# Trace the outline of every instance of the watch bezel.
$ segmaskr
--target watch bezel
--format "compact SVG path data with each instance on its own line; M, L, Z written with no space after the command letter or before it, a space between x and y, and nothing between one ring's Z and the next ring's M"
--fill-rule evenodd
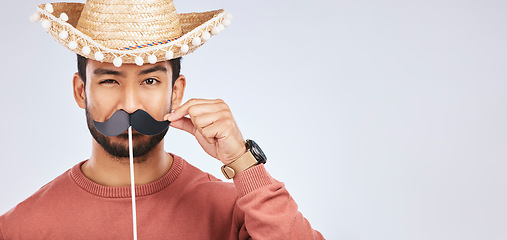
M258 162L258 164L263 163L261 164L265 164L267 160L267 158L266 156L258 144L254 141L250 139L247 139L246 141L246 145L247 149L251 152L254 157Z

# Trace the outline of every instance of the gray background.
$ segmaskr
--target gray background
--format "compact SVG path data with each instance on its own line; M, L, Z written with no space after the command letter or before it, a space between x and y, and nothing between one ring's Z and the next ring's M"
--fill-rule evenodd
M277 179L284 182L312 226L331 239L507 239L507 174L506 45L507 1L474 1L429 0L419 1L240 1L176 0L178 12L203 11L224 7L235 15L232 25L184 60L182 70L188 81L185 98L222 98L229 104L244 136L256 140L269 156L268 170ZM72 74L76 71L75 56L47 35L38 23L30 23L27 18L41 1L4 1L1 15L2 45L0 98L1 120L0 214L7 211L49 181L90 155L91 139L85 123L84 111L77 107L72 96ZM220 163L206 155L192 136L172 128L166 137L166 149L183 157L196 166L221 178Z

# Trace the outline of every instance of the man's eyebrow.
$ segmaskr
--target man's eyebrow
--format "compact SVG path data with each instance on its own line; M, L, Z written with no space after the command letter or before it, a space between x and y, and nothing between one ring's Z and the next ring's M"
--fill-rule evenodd
M96 75L110 75L125 76L125 73L109 69L103 68L97 68L99 69L95 69L93 73Z
M140 72L138 75L141 75L150 73L158 71L167 72L167 68L163 66L159 65L157 65L151 68L147 69L146 69Z

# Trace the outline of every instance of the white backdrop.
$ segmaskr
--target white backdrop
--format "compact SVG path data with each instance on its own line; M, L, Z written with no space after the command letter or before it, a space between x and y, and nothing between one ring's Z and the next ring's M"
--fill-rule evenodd
M188 82L185 98L222 98L229 104L245 137L257 140L268 156L267 168L274 177L284 182L306 217L327 239L507 239L507 125L507 44L507 2L490 0L476 1L428 0L344 1L243 1L175 0L178 12L200 11L225 8L234 14L232 25L195 52L184 58L182 70ZM11 208L70 167L90 156L91 137L86 126L84 111L75 104L72 94L72 75L76 70L75 55L57 43L37 24L28 22L28 17L42 1L3 1L3 11L1 15L2 45L0 99L1 119L0 214ZM172 128L166 137L166 150L180 155L196 166L221 178L220 163L204 153L192 136Z

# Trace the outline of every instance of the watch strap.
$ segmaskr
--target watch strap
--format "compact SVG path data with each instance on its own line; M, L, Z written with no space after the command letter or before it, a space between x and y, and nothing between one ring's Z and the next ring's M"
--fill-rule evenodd
M243 155L231 163L227 165L225 165L221 167L222 172L227 179L231 179L232 178L238 174L255 165L259 163L258 162L257 159L253 156L249 149Z

